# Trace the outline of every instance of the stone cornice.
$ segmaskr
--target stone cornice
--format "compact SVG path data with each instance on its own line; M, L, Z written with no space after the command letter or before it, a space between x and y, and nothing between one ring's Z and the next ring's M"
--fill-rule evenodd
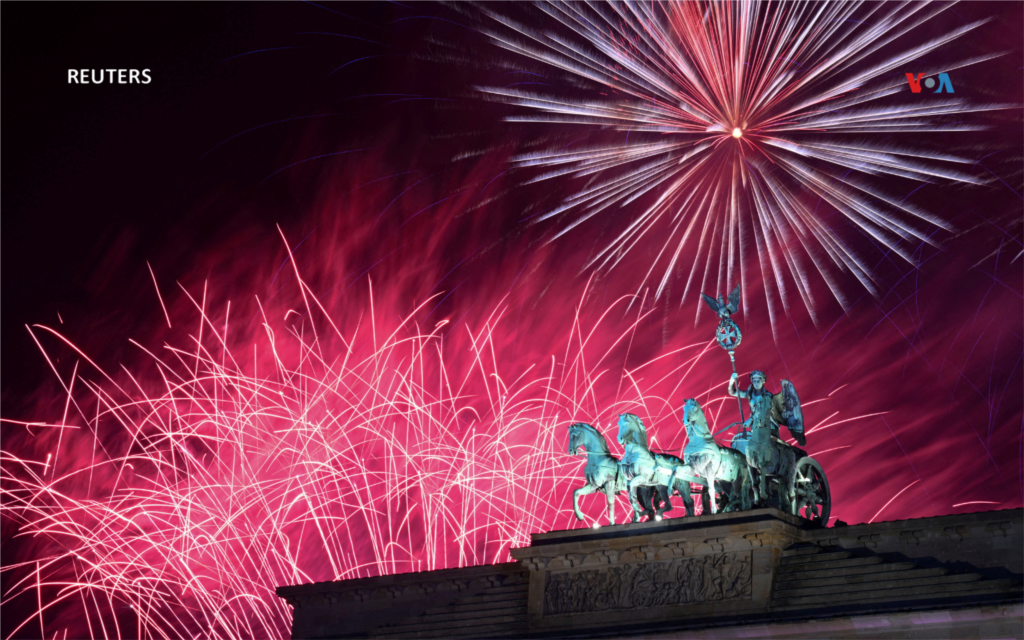
M534 544L528 547L511 549L511 555L531 571L569 567L622 564L647 560L661 560L749 550L766 546L784 546L796 540L804 521L774 509L762 509L740 514L721 514L668 521L609 526L598 530L582 529L533 535Z
M329 581L277 587L276 594L294 607L329 605L344 603L352 604L424 598L445 592L456 594L473 590L501 586L509 580L502 573L521 574L524 568L518 563L503 564L389 575L340 581Z
M969 540L983 540L1020 534L1024 524L1024 509L1008 509L1002 510L873 523L868 523L808 531L803 535L807 541L845 547L863 546L872 549L897 543L914 546L931 539L935 540L946 539L957 542Z

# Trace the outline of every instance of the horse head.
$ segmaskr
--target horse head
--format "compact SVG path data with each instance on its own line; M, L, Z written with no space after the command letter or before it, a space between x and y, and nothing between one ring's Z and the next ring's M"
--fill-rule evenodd
M618 442L623 445L636 444L648 448L648 441L646 429L641 419L635 414L626 413L619 416L618 427L619 425L618 438Z
M569 425L569 442L568 453L571 455L577 455L581 447L589 453L603 453L608 454L610 451L604 438L596 429L587 423L579 422Z
M684 412L683 423L689 437L701 437L706 438L710 437L710 431L708 426L706 417L699 402L690 397L684 404Z

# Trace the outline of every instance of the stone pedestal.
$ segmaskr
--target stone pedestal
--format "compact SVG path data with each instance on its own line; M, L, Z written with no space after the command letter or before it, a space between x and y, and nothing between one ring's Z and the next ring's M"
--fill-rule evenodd
M603 629L631 624L656 625L660 622L717 618L738 619L759 617L769 611L773 583L783 550L800 541L804 521L771 508L739 513L547 533L533 535L530 547L511 550L513 557L529 570L528 624L531 632L564 632L570 630Z

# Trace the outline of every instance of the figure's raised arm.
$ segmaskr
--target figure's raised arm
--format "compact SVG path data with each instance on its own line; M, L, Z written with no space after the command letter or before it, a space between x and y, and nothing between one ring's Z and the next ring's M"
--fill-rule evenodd
M734 372L729 379L727 390L728 394L734 397L742 398L746 398L747 396L746 392L738 388L738 374Z

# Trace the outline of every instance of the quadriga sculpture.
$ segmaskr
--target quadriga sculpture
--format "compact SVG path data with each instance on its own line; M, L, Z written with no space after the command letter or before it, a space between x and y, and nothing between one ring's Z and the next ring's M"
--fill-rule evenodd
M615 524L614 511L615 496L624 488L624 482L620 474L619 460L611 454L605 438L593 427L587 423L578 422L569 426L569 455L576 455L581 448L586 450L587 462L584 468L585 485L575 490L573 494L573 503L574 513L578 520L583 520L583 515L579 507L579 496L592 494L597 491L603 492L607 499L609 524Z
M642 512L635 496L637 489L644 487L656 487L666 506L658 510L658 516L672 508L670 496L676 493L683 498L688 516L693 515L693 503L689 490L689 482L700 482L693 474L691 469L678 457L667 454L650 452L646 430L641 419L634 414L620 414L618 440L624 447L625 452L620 464L622 473L626 481L627 493L634 511L632 522L637 522Z
M619 459L611 454L605 438L592 426L586 423L579 422L569 425L569 455L577 455L580 449L586 450L587 462L584 468L585 485L575 490L573 494L573 503L574 513L579 520L584 520L583 515L579 508L579 497L597 492L603 492L607 499L609 524L615 524L614 505L616 495L627 488L626 479L622 473ZM672 508L667 486L640 486L634 491L630 491L630 503L642 504L644 508L638 514L634 513L633 521L644 515L650 518L658 517ZM694 503L687 490L681 494L689 516L694 514Z
M692 398L685 401L683 422L687 432L688 439L684 451L685 466L674 469L669 484L673 484L680 475L694 475L703 479L710 497L711 513L718 512L716 494L722 491L727 497L727 502L723 510L730 511L750 508L749 495L746 489L746 481L748 477L747 462L745 456L738 451L719 445L714 439L709 429L706 417L699 402Z
M626 479L618 462L608 449L608 443L598 430L585 422L579 422L569 425L569 455L574 456L585 450L587 457L587 464L584 468L584 478L587 483L572 492L572 511L579 520L583 520L583 513L580 509L580 498L600 491L608 501L608 524L615 524L615 497L626 489ZM652 518L672 509L667 487L640 486L635 494L637 501L645 507L640 514ZM688 513L693 514L693 500L687 497ZM669 503L668 508L662 508L664 503Z

